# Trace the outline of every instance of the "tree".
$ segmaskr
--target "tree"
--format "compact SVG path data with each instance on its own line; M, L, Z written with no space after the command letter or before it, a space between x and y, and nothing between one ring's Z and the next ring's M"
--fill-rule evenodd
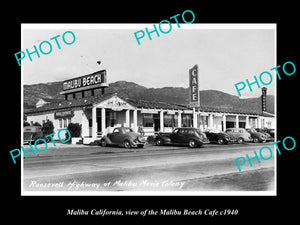
M45 136L54 132L54 129L53 122L49 120L47 120L47 121L43 123L42 128L41 128L44 135Z

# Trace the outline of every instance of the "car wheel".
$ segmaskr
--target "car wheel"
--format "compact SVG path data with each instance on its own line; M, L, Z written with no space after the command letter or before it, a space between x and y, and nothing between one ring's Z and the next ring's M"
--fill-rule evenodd
M155 142L156 145L159 146L163 145L163 141L161 139L157 139Z
M217 144L221 144L219 145L224 144L224 139L223 138L219 138L217 142L219 143Z
M196 147L196 144L195 140L191 139L188 144L190 148L192 148Z
M244 142L244 139L240 137L240 138L237 139L237 141L240 145L241 144Z
M129 141L127 140L125 140L124 143L124 147L127 149L131 148L131 145Z
M259 141L259 139L257 138L255 138L253 139L254 143L258 143Z
M107 145L106 141L103 139L101 141L101 145L102 147L106 147Z

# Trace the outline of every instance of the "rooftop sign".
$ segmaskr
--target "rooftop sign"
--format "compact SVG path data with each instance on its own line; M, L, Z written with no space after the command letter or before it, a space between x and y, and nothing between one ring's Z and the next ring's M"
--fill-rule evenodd
M91 89L107 87L108 86L106 76L106 70L102 70L94 73L75 78L63 81L63 90L60 94L65 94L82 91Z

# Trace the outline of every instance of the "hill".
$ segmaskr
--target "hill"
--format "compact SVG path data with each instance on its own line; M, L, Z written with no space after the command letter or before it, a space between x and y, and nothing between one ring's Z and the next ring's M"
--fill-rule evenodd
M108 84L110 86L106 89L106 93L118 93L118 95L124 98L162 102L170 102L180 104L188 104L189 88L177 87L149 88L139 85L133 82L119 81ZM257 112L261 112L261 98L256 98L240 99L239 97L215 90L202 90L200 93L200 103L202 107L232 109L241 109L242 111ZM42 83L30 85L24 85L24 109L34 108L37 101L41 98L60 99L64 100L64 97L58 93L62 91L62 81L58 82ZM267 111L274 114L274 96L268 94L267 99Z

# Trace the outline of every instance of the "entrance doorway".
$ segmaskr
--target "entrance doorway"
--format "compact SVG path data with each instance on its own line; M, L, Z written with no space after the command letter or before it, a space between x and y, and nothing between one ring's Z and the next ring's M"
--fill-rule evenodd
M159 114L153 114L154 126L154 132L156 132L160 131L160 118Z
M105 113L105 130L108 127L114 127L116 123L117 119L117 112L106 108ZM102 122L101 109L97 109L97 132L106 132L101 130L102 128Z

